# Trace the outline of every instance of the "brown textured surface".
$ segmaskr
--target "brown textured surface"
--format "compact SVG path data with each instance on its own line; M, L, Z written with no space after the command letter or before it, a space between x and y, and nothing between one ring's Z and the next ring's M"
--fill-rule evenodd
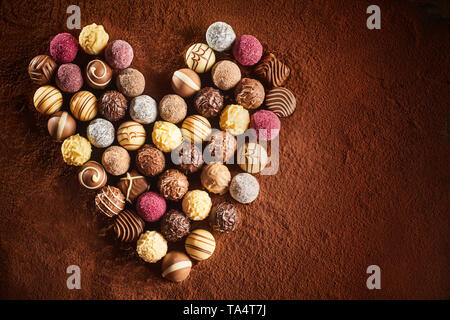
M103 237L105 223L94 211L94 193L83 189L77 184L76 168L66 166L61 158L59 144L51 140L46 129L46 117L38 114L32 105L33 87L27 73L28 62L37 54L48 54L48 44L56 33L65 31L66 4L55 1L28 2L3 0L0 6L1 71L0 86L2 133L0 137L1 184L0 235L0 298L138 298L159 299L262 298L266 299L335 298L449 298L449 194L450 157L449 100L449 24L425 13L417 3L377 1L382 10L382 31L368 31L365 26L367 1L287 1L276 7L266 0L255 4L229 0L215 1L205 6L189 1L147 3L131 10L137 1L124 1L110 6L89 0L81 2L82 24L102 23L113 39L126 39L133 47L136 55L132 65L146 76L145 92L158 100L171 91L170 78L173 71L183 67L183 51L191 44L203 40L208 25L217 20L227 21L238 34L251 33L292 68L292 74L286 85L297 95L298 107L293 116L282 120L280 171L276 176L259 177L261 192L259 199L249 206L236 204L243 220L240 228L232 234L216 234L217 247L212 259L194 265L189 280L177 285L160 278L160 263L151 265L141 261L131 249L121 248L110 237ZM382 289L370 291L365 288L365 270L372 263L382 268ZM72 264L80 265L82 272L81 290L67 290L65 269Z

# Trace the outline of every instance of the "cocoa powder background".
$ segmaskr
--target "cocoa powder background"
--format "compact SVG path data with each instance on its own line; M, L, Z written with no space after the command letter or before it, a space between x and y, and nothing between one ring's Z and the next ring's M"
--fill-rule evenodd
M160 263L150 265L139 259L132 248L118 245L107 232L107 221L93 211L93 194L77 184L76 168L64 165L60 152L60 144L52 141L47 132L46 118L35 111L31 101L35 87L28 78L27 65L36 54L48 54L48 44L55 34L66 31L67 1L2 1L0 9L0 116L2 128L0 138L0 298L50 299L349 299L450 298L449 263L450 191L449 40L448 5L437 11L442 16L430 15L420 3L377 1L382 10L382 30L370 31L366 27L368 1L245 1L224 0L211 2L191 1L80 1L83 26L94 22L104 25L111 39L124 39L134 47L135 57L132 66L144 73L147 83L145 92L158 100L170 92L169 77L174 70L183 67L183 49L195 42L203 42L206 29L214 21L227 21L238 34L252 34L287 63L294 71L287 85L296 94L298 105L296 113L283 121L280 136L280 169L277 175L257 177L262 187L259 198L251 205L237 205L243 220L239 230L232 234L216 236L217 248L212 258L195 265L188 280L180 284L169 283L160 277ZM366 267L372 264L380 265L382 272L382 290L366 289ZM81 266L82 290L67 290L65 269L72 264ZM196 174L192 186L199 186ZM85 63L81 54L76 62Z

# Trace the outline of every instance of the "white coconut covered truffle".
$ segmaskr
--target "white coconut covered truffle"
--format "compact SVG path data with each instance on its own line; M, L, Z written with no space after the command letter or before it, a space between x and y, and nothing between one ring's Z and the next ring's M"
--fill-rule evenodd
M136 250L139 256L145 261L150 263L154 263L158 261L163 258L166 254L168 249L167 242L164 238L159 232L155 231L147 231L142 234L137 242L137 246Z
M259 193L259 184L256 178L250 174L246 173L241 173L235 176L234 176L231 182L229 190L231 196L237 201L241 203L246 204L253 202L257 197Z
M98 118L92 121L91 121L87 128L87 136L92 145L98 148L105 148L109 146L113 143L115 136L115 130L113 125L109 120Z
M236 38L236 35L234 31L231 26L224 22L215 22L208 27L206 34L206 40L209 47L216 51L221 52L231 49L232 46Z
M132 99L130 106L130 115L133 120L139 123L144 124L148 124L153 123L156 119L158 115L157 102L151 97L147 95L141 95Z

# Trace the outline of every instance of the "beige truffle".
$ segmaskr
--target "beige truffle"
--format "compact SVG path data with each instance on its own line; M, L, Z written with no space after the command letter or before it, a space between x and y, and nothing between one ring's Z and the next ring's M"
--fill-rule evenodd
M102 156L102 164L106 171L111 174L116 176L124 174L127 172L130 166L130 156L126 149L122 147L118 146L112 146L107 148L104 152Z
M204 188L206 188L209 192L221 195L226 193L228 189L231 179L231 175L229 169L225 165L215 162L213 162L204 167L201 174L201 182Z
M194 190L188 192L183 199L182 204L182 208L184 213L191 219L196 221L200 220L204 220L209 214L212 206L212 202L207 192L200 190Z
M213 68L211 72L213 83L220 89L225 91L229 90L233 88L238 84L241 79L241 72L237 64L231 61L227 60L223 60L216 63Z
M187 111L187 105L184 99L178 95L174 94L170 94L164 96L160 102L158 107L161 118L166 121L176 124L182 121L186 117Z

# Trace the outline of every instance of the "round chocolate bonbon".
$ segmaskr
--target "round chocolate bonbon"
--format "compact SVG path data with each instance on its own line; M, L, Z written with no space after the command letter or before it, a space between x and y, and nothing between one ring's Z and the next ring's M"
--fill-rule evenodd
M102 213L108 217L112 217L118 215L125 207L125 197L118 188L108 185L100 189L95 198L95 204L97 211Z
M97 102L95 95L88 91L80 91L73 95L70 101L70 109L75 118L81 121L89 121L96 117L98 111Z
M102 165L95 161L92 160L85 163L80 169L78 173L78 180L81 185L86 188L91 190L95 190L101 188L106 185L107 179L107 174L105 170Z
M138 173L138 172L134 170L130 172L127 172L125 177L120 178L119 183L118 181L117 186L122 192L125 196L126 202L133 203L135 199L143 193L149 190L150 186L146 178Z
M91 88L100 90L106 88L109 84L111 82L113 73L111 68L103 60L96 59L89 62L86 67L85 72L86 77L86 82Z
M49 133L56 141L60 142L67 138L75 133L76 129L76 122L74 118L67 112L63 111L58 112L53 114L49 119L47 125Z
M185 57L185 61L188 67L194 71L198 73L203 73L209 71L215 62L215 55L213 50L205 44L201 43L196 43L189 48L186 53Z
M28 72L31 79L34 83L40 85L44 85L50 83L57 67L56 63L50 56L46 55L38 55L31 60L28 68Z
M58 89L54 87L49 85L45 85L37 89L34 95L33 99L33 103L35 107L38 112L46 115L50 115L60 110L62 106L63 101L63 97L61 93Z
M127 243L135 242L143 232L145 227L145 222L133 211L128 209L119 213L117 217L114 222L114 226L113 228L116 238L120 241Z
M273 112L280 117L287 117L293 114L296 108L296 99L293 93L289 89L282 87L277 87L279 88L274 88L269 91L266 96L265 103L268 109Z
M171 251L165 256L162 262L162 277L168 280L175 282L180 282L185 280L189 275L192 267L192 263L188 256L181 252L175 251Z

